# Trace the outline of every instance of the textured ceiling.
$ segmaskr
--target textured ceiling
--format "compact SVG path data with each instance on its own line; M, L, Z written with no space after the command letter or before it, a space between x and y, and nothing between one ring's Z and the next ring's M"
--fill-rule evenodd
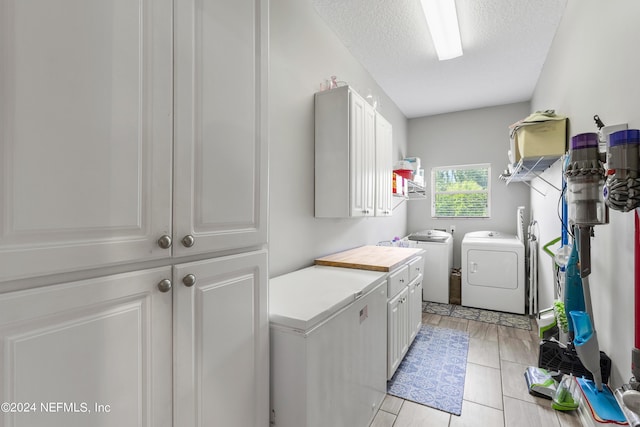
M438 61L419 0L310 0L319 14L334 31L354 56L369 72L385 92L408 118L417 117L530 100L549 48L568 0L456 0L464 56L446 61Z

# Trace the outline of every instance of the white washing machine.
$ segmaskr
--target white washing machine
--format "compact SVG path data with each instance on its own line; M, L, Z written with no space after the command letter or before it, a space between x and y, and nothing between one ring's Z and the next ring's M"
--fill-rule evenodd
M523 243L517 236L505 234L493 231L478 231L465 234L461 246L462 279L461 284L461 301L464 306L522 314L525 312L525 248Z
M449 304L449 283L453 260L453 238L451 234L443 231L435 230L426 230L410 234L405 239L410 247L418 247L425 251L424 258L423 290L422 301L428 301Z

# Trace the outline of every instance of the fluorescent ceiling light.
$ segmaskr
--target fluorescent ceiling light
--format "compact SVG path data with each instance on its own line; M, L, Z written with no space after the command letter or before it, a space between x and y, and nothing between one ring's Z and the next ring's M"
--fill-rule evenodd
M439 60L446 60L461 56L463 54L461 44L460 35L455 4L455 0L421 0L422 6L435 47Z

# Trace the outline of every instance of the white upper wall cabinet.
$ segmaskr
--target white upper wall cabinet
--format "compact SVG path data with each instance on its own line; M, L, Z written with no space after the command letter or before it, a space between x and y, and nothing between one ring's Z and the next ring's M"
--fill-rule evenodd
M157 238L171 232L172 68L171 39L172 2L167 0L77 2L38 0L28 1L4 0L0 17L0 214L0 281L123 262L170 257L170 252L156 245Z
M261 6L267 3L259 1L195 0L175 0L175 135L174 222L175 232L174 255L185 255L223 249L255 246L267 242L267 124L266 106L267 83L268 16Z
M392 146L393 142L392 135L392 126L381 114L376 111L375 118L375 158L376 170L375 177L376 181L375 190L375 216L390 216L392 213Z
M375 154L374 149L375 113L373 109L364 99L352 92L350 98L350 115L351 113L349 154L350 166L350 183L351 201L350 216L373 216L374 193L374 182Z
M260 246L267 241L267 216L266 87L268 18L263 1L182 0L71 2L5 0L0 15L0 241L0 281L165 258Z
M373 216L376 212L376 186L379 178L380 170L376 162L376 139L378 135L376 124L376 111L360 96L347 86L317 93L315 97L315 217L352 217ZM383 145L390 143L390 126L389 133L381 130L380 135L389 139ZM391 167L391 146L388 150L389 171ZM390 205L391 177L389 173L388 180ZM387 210L384 206L380 211L388 211L387 215L391 213L390 206Z

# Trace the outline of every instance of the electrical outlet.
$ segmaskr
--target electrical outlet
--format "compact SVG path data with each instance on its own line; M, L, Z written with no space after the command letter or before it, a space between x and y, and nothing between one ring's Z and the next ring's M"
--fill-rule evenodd
M455 225L451 225L449 229L450 233L453 234L455 233L456 227Z

